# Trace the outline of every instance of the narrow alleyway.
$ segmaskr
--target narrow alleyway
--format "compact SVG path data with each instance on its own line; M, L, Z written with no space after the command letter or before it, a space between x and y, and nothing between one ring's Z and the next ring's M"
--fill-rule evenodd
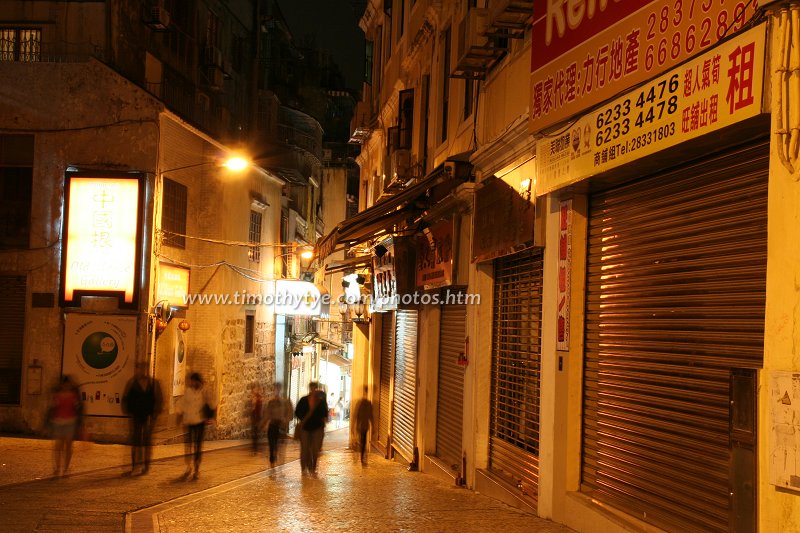
M244 442L206 451L199 481L180 481L184 459L156 446L156 461L147 476L124 477L125 463L109 466L125 447L77 443L75 473L64 479L35 479L37 468L50 465L49 442L25 440L28 446L18 447L14 438L0 438L0 462L8 465L25 460L27 466L17 465L14 474L0 478L0 523L4 532L54 531L165 532L201 531L205 532L250 531L490 531L502 522L504 533L529 531L558 532L570 530L516 510L484 496L448 485L424 473L409 473L402 465L372 455L368 466L362 467L355 454L345 448L346 430L330 433L326 438L326 449L317 478L300 476L296 444L289 442L283 464L270 472L263 454L253 457ZM90 456L98 457L93 469ZM212 448L224 443L209 443ZM11 472L4 465L2 473Z

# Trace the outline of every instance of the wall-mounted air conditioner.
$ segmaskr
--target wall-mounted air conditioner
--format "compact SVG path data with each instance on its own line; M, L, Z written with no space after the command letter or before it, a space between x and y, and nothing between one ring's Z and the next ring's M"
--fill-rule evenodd
M483 56L485 50L492 46L486 34L488 29L488 9L482 9L471 9L464 18L459 29L458 56L457 63L461 63L476 56Z
M397 149L392 152L390 157L391 161L391 181L400 184L405 184L411 177L411 152L407 149Z

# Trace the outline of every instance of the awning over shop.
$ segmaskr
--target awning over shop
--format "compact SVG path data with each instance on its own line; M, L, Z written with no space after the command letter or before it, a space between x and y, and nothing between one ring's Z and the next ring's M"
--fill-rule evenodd
M325 273L328 274L347 271L369 266L371 264L372 256L368 255L364 255L340 260L333 261L328 265L326 267Z
M425 211L429 205L429 197L437 196L439 200L464 180L463 172L454 172L454 163L448 162L440 166L416 184L338 224L332 231L317 243L316 256L323 260L340 246L351 246L371 239L383 233L390 233L394 226L407 219L412 219Z

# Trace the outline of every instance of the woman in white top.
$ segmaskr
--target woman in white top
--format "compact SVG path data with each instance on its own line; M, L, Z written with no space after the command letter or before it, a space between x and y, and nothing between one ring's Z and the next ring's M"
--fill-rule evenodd
M193 480L198 480L199 470L202 454L202 446L206 422L215 416L204 387L201 375L196 372L190 375L187 387L182 398L177 403L176 408L186 429L186 456L187 469L181 478L188 479L191 474ZM194 472L192 476L192 463L194 468Z

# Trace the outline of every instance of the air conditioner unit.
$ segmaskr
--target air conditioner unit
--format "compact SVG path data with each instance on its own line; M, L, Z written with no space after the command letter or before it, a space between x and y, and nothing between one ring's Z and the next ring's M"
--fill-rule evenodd
M168 29L170 22L170 16L168 11L161 7L156 6L150 9L146 23L152 29L158 31L165 31Z
M409 149L396 149L391 154L391 180L400 184L404 184L410 179L411 159L411 154Z
M489 15L487 9L483 8L481 9L471 9L463 19L459 28L459 37L457 49L457 64L474 59L479 59L484 57L491 48L491 44L487 36Z
M213 46L207 46L205 49L205 62L207 66L214 67L220 67L220 72L222 72L221 69L223 62L221 49Z
M224 75L222 71L219 67L210 67L208 70L208 77L209 85L212 89L217 90L222 90L224 86Z

